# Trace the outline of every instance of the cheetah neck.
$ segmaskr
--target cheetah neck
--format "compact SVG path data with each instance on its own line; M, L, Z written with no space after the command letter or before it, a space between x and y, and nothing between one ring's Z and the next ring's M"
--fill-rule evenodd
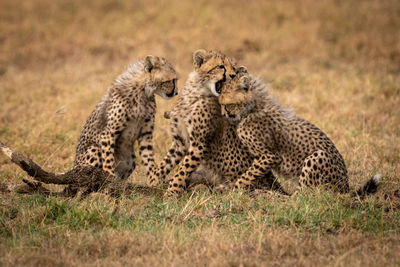
M114 82L115 87L116 86L120 86L125 87L134 82L144 83L145 81L145 77L144 62L143 60L139 60L129 65L128 66L123 73L118 76Z
M129 65L122 74L118 76L114 82L111 87L111 91L117 91L122 97L131 101L137 101L145 103L149 101L154 100L154 93L156 89L154 86L149 85L146 81L146 74L144 68L144 64L143 60L139 60Z

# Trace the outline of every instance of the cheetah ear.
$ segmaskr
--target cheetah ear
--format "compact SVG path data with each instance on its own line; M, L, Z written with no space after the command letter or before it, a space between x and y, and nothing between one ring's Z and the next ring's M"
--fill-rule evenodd
M247 68L245 66L241 66L236 70L236 74L239 76L243 76L244 74L248 74Z
M200 67L205 61L205 59L207 54L206 50L202 49L198 49L200 50L195 51L193 55L193 63L196 68Z
M243 89L244 90L247 92L249 90L250 84L250 79L247 75L245 76L240 77L240 80L241 86Z
M147 72L151 72L153 70L155 63L156 59L157 58L151 55L149 55L145 57L144 63L144 67Z

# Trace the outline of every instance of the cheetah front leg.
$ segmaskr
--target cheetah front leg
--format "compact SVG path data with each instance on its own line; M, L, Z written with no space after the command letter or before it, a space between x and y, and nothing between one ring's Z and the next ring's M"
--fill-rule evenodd
M171 171L175 166L179 164L181 160L186 153L186 147L183 139L178 135L173 135L172 144L166 155L160 163L158 168L152 171L148 174L148 182L150 186L157 186L160 182L160 180L164 181L164 179Z
M275 147L274 144L274 133L270 130L261 128L251 122L245 122L238 127L237 132L240 141L247 147L249 151L254 157L252 164L242 176L235 182L235 188L251 189L258 184L254 183L257 181L271 185L270 189L275 189L278 191L283 191L271 171L278 165L281 163L282 159L273 152Z
M146 118L140 134L138 138L139 153L142 159L142 161L146 169L146 174L147 178L156 168L156 165L154 160L153 145L153 141L154 119L154 114L152 117Z
M262 155L255 158L252 164L246 172L236 181L235 186L236 189L240 188L245 189L249 189L253 185L253 181L260 178L266 176L270 172L272 168L279 164L281 160L278 156L272 153L266 153Z
M191 139L189 148L188 153L185 157L178 170L175 176L169 181L168 192L176 194L183 192L186 188L188 180L190 176L199 166L204 156L204 151L206 147L205 141L201 137L200 140L195 140Z

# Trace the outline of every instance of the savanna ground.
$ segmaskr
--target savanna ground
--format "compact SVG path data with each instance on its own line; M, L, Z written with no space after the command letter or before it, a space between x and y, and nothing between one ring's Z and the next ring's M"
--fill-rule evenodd
M198 48L218 49L237 59L271 86L271 93L278 96L280 102L323 129L338 147L345 159L353 188L360 187L373 173L383 174L382 186L376 195L361 201L346 196L311 189L287 199L268 192L253 196L238 193L216 194L206 191L185 194L180 199L164 199L161 193L136 193L124 198L113 198L97 193L83 200L0 192L0 265L144 265L157 266L210 265L214 266L259 265L330 265L337 266L400 265L400 197L392 194L400 185L400 6L399 0L343 1L201 1L101 1L0 0L0 140L35 160L48 170L63 171L72 167L76 142L84 122L111 82L129 62L149 54L165 56L174 64L181 77L179 84L181 88L192 67L191 54ZM167 121L161 115L174 104L157 98L158 106L154 145L158 161L164 155L170 143ZM26 175L5 157L0 156L0 183L18 184ZM146 183L141 165L130 178L132 182ZM290 190L294 185L285 183Z

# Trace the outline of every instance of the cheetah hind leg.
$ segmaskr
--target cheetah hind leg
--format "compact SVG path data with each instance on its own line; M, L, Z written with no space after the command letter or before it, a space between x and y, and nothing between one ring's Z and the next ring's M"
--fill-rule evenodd
M76 162L77 164L75 165L84 165L91 166L102 169L101 153L100 148L96 146L93 145L91 146L85 150L85 152L77 156Z
M340 192L345 193L349 191L348 178L345 169L335 162L336 160L333 158L326 152L322 150L318 150L313 153L307 157L304 161L299 180L300 189L304 187L326 185L327 187Z
M305 186L317 186L323 184L336 191L342 193L350 193L350 188L348 182L347 172L343 163L333 158L326 152L322 150L318 150L304 160L303 166L299 182L299 187L296 191L295 194ZM370 195L376 193L380 184L381 176L380 174L376 174L371 178L362 186L356 191L351 193L351 197L357 197L363 199L366 195Z
M101 169L102 168L101 155L100 149L96 146L93 145L88 148L87 148L85 152L80 154L77 158L76 160L79 164L80 165L85 165L90 166ZM63 193L66 196L72 197L77 195L79 191L79 186L74 184L70 184L64 188ZM60 175L64 174L66 173L60 173Z

